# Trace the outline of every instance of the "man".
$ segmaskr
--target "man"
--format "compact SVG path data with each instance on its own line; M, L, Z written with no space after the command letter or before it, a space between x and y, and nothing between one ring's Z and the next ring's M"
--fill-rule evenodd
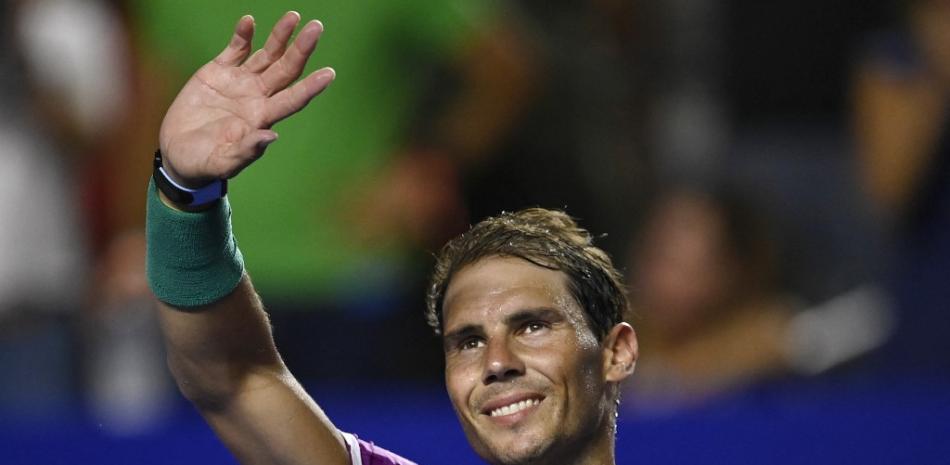
M243 261L230 230L230 212L223 183L255 161L278 136L269 127L303 108L336 77L332 68L319 69L295 84L324 27L317 21L308 22L291 43L290 38L301 17L290 11L277 22L262 50L250 54L253 18L242 17L227 48L192 77L172 104L162 124L154 180L149 189L147 265L150 285L161 302L159 311L171 369L181 389L243 464L407 464L412 463L337 429L286 369L273 343L267 317L243 267ZM618 274L604 253L590 244L591 237L564 213L533 209L486 220L446 246L440 258L429 295L428 321L444 338L447 390L474 450L490 463L612 464L618 383L631 374L638 352L633 328L621 321L627 305Z

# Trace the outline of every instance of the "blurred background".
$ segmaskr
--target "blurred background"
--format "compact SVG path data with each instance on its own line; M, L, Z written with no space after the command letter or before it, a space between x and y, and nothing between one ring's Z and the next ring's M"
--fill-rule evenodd
M652 1L426 0L270 0L4 0L0 12L0 288L0 464L235 463L181 396L168 375L144 272L143 198L162 115L183 82L224 46L238 17L249 12L257 18L257 47L284 10L323 20L327 30L308 69L333 65L338 81L303 112L275 126L281 137L258 163L230 183L234 226L250 272L272 316L277 344L288 365L340 427L423 463L475 464L442 388L441 345L422 320L424 289L433 254L449 238L486 216L530 206L564 208L590 230L627 276L642 355L637 371L624 393L618 437L618 462L704 463L948 463L950 415L950 8L947 0Z

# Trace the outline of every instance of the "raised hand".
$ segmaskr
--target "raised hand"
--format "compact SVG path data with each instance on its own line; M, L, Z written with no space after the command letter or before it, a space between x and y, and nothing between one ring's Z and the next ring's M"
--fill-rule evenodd
M160 132L160 147L164 156L165 170L182 185L198 187L215 179L230 179L261 156L267 146L278 137L270 128L275 123L299 111L328 86L336 75L332 68L323 68L294 83L301 74L323 31L322 23L315 20L306 23L292 43L287 45L300 20L300 14L288 11L275 25L263 48L249 57L255 22L251 16L244 16L239 21L229 44L216 58L199 69L184 86L165 115Z

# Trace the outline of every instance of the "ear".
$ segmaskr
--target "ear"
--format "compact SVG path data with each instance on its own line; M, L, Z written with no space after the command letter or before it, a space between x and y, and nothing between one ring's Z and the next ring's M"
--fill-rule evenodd
M605 381L614 383L618 383L633 374L638 355L638 344L636 334L632 326L624 321L614 326L605 339L603 344Z

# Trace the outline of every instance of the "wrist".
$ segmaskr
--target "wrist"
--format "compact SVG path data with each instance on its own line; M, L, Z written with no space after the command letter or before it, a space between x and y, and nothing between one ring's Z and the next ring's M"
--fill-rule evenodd
M171 205L162 200L154 181L149 184L146 214L146 236L147 240L146 271L150 287L158 299L173 306L183 308L194 308L214 302L229 294L238 284L244 272L243 258L231 231L230 208L226 198L209 204L204 212L182 212L180 206Z
M227 192L227 180L215 179L205 185L197 187L189 187L177 180L164 165L161 150L156 150L153 161L153 180L159 191L162 202L171 207L183 211L199 211L207 209L212 204L225 196Z
M182 205L175 202L169 198L160 190L158 190L158 195L159 199L165 206L178 211L191 213L200 212L208 210L214 206L214 201L203 205L195 206Z

